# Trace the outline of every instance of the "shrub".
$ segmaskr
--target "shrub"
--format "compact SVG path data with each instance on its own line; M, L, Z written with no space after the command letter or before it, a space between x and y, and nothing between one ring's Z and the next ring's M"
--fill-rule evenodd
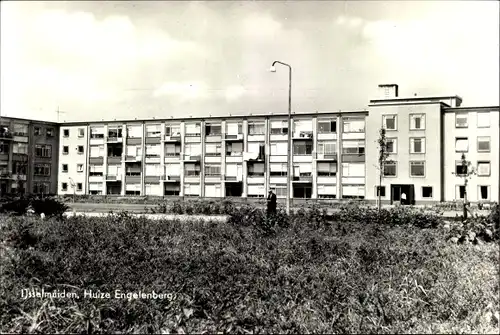
M496 242L500 241L500 223L498 219L498 205L496 205L488 216L484 216L472 217L462 222L454 223L449 232L448 238L453 241L459 243L472 243L476 244L483 241L486 242Z
M171 211L174 214L179 214L179 215L184 213L182 204L181 203L179 200L175 200L172 204Z
M40 214L43 213L47 216L52 216L56 217L61 218L65 212L69 209L69 206L59 201L54 198L45 198L41 199L36 199L31 202L31 205L36 214Z
M26 198L19 198L3 204L1 206L1 212L7 213L11 213L17 215L22 215L26 214L30 204L30 200Z

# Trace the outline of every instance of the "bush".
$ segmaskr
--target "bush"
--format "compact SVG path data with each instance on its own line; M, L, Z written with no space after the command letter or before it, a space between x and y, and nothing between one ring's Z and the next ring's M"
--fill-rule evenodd
M47 216L55 216L61 218L64 213L69 207L65 203L61 202L55 198L51 197L39 198L33 195L27 195L25 196L7 203L1 204L1 212L8 212L12 213L16 215L22 215L27 214L29 208L33 209L34 213L39 215L43 213Z
M472 243L476 244L482 242L496 242L500 241L499 208L497 204L492 210L488 216L483 216L471 217L462 222L455 223L451 228L448 235L449 239L457 243Z
M15 215L22 215L26 214L30 204L30 200L26 198L19 198L3 204L1 206L1 212L6 213L11 213Z

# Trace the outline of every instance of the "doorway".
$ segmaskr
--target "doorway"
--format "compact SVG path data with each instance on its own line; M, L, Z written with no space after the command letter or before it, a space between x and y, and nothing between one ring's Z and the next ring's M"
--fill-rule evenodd
M412 184L391 184L391 205L395 203L396 202L400 202L401 200L401 194L405 193L406 195L406 204L409 205L413 205L415 204L415 200L414 185Z

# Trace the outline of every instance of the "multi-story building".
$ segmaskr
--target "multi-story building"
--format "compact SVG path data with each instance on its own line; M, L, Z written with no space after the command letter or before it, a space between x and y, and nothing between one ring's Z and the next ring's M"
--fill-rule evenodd
M0 183L2 195L23 186L33 193L219 197L265 197L269 189L274 189L279 198L287 196L287 173L291 174L290 196L294 198L361 199L376 201L379 191L384 204L399 201L403 192L415 204L464 199L465 193L460 160L463 153L478 173L469 180L467 196L470 201L499 201L499 107L461 107L462 98L455 96L420 97L398 97L398 85L379 85L381 97L370 101L368 110L292 114L291 129L288 129L288 114L276 114L240 116L88 122L54 123L7 118L1 118L0 145ZM383 127L388 141L389 160L382 172L378 170L378 137ZM291 136L291 163L287 160L289 132ZM383 176L380 188L380 172Z
M368 155L366 175L366 199L375 200L379 192L384 203L392 203L400 200L401 194L405 193L410 202L419 204L440 201L450 201L464 199L465 190L462 173L460 169L462 152L466 154L466 158L477 171L477 175L470 179L468 189L468 201L498 201L499 193L499 153L499 107L460 107L462 100L459 96L415 97L410 98L398 97L398 85L380 85L381 97L370 101L367 123L367 150L374 154ZM389 153L389 163L384 166L382 185L379 187L378 152L378 144L379 132L381 128L385 129Z
M58 124L49 122L6 117L0 117L0 195L16 193L57 194L58 168L57 170L59 128Z

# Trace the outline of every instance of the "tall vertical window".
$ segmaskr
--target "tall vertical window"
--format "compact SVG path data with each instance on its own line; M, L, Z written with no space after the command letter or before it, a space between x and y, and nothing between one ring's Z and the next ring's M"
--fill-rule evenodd
M84 137L85 129L86 128L78 128L78 137Z
M410 153L425 153L425 138L410 138Z
M397 115L383 115L383 127L388 130L397 130Z
M69 129L63 129L63 137L69 137L70 133Z
M386 141L386 149L387 153L396 154L397 152L397 138L387 138Z
M482 200L490 200L490 186L486 185L482 185L478 186L478 191L479 199Z
M36 157L45 158L51 158L51 145L42 144L40 145L35 145L35 155Z
M424 130L425 128L425 114L410 114L410 130Z

